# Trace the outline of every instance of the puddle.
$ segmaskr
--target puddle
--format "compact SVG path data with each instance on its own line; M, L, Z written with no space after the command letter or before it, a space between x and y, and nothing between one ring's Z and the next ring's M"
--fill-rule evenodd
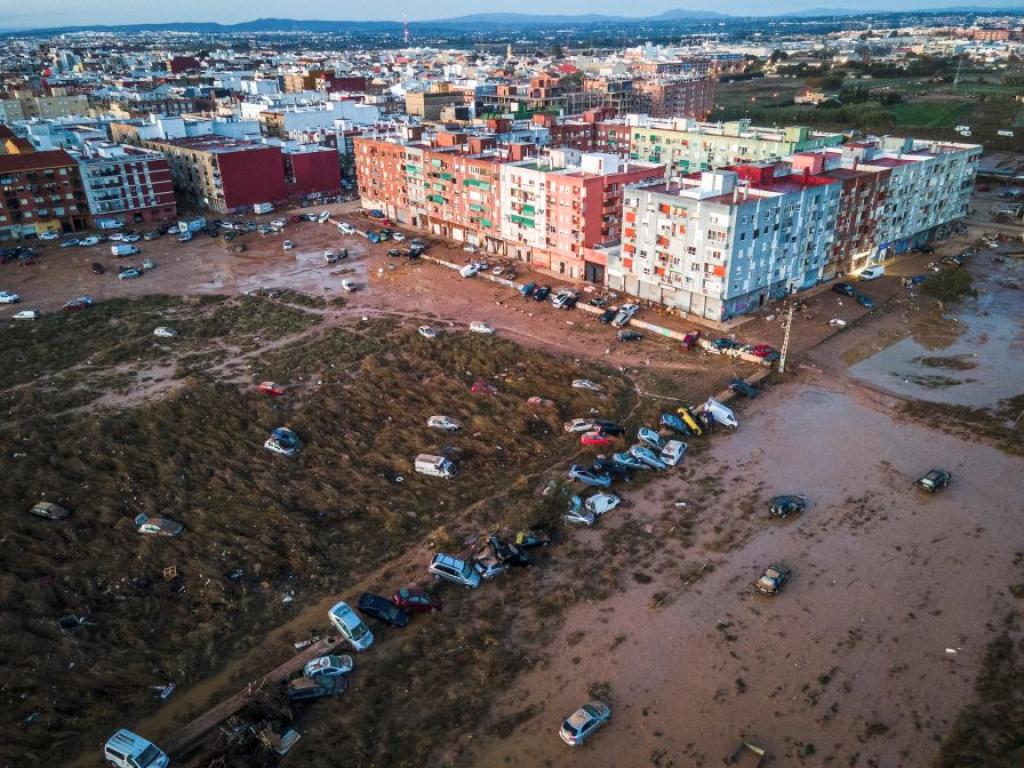
M974 266L979 294L978 300L969 300L941 319L923 319L915 324L910 335L855 363L849 370L854 377L900 396L933 402L991 408L1001 400L1020 394L1024 386L1024 292L1007 286L1020 280L1024 267L1018 263L1000 268L985 259ZM977 279L980 271L985 271L991 278Z

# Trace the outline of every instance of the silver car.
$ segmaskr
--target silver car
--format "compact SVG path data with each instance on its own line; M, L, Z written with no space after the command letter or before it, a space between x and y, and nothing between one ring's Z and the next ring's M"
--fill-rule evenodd
M610 721L611 711L607 705L598 701L592 701L579 709L563 722L559 732L560 738L567 744L574 747L582 744L589 738L604 724Z

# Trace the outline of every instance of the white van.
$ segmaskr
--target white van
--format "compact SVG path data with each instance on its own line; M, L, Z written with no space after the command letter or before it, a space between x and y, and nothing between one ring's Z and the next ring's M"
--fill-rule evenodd
M457 469L454 463L450 460L441 456L422 454L416 457L414 467L416 472L442 478L449 479L454 478L457 474Z
M732 410L723 404L710 397L704 406L704 411L708 414L718 423L731 429L736 429L738 426L738 422Z
M118 768L166 768L170 762L168 756L156 746L144 738L125 729L120 729L106 743L104 750L104 756L107 761Z
M111 246L111 254L117 257L122 257L132 255L136 255L140 253L140 249L133 245L127 244L119 244Z
M880 278L885 275L885 267L882 265L873 265L862 270L858 276L858 279L864 281L868 281Z

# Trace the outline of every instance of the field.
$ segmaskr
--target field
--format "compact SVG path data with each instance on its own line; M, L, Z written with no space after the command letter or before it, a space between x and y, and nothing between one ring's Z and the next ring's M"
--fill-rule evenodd
M756 125L808 125L820 130L841 131L857 130L875 134L888 133L911 135L916 138L977 142L992 150L1015 150L1019 148L1019 137L1000 137L996 131L1004 129L1016 130L1024 120L1024 106L1013 100L1021 89L996 82L965 80L960 85L923 83L909 78L894 78L871 80L846 79L845 88L860 87L869 89L873 100L830 107L798 106L793 104L793 97L808 89L803 79L773 77L759 80L720 84L716 95L717 107L711 118L717 120L729 120L747 117ZM953 130L956 125L971 125L972 136L966 140ZM877 100L882 94L899 96L902 100L898 103L882 104Z
M305 603L342 589L424 536L459 521L465 509L502 489L527 488L535 474L566 458L566 443L551 441L562 420L594 406L628 410L633 393L618 376L587 372L607 386L602 398L567 387L584 369L540 353L525 356L509 341L452 333L428 344L409 328L384 320L331 329L262 351L238 351L314 327L319 317L266 299L204 299L199 302L157 297L111 303L80 314L56 315L37 325L7 328L2 352L7 413L0 485L6 535L1 603L3 677L19 705L4 709L11 758L67 760L85 739L96 742L122 713L156 708L149 686L199 680L254 642L258 625L282 621L291 613L285 595ZM198 355L213 365L156 400L131 409L91 408L108 393L107 380L115 371L127 396L162 371L177 370ZM447 483L411 473L413 455L436 450L456 456L467 480ZM130 519L139 513L179 520L187 529L178 539L135 534ZM291 460L260 449L269 429L283 425L302 437L303 452ZM28 517L28 507L44 498L72 509L71 520L57 524ZM463 435L449 439L426 430L424 420L435 412L462 419ZM254 391L254 383L266 377L295 383L287 397L274 401ZM88 624L70 635L61 633L56 621L67 614L84 616ZM165 344L151 336L157 323L175 324L181 335ZM469 395L469 386L478 379L496 384L495 397ZM524 402L534 394L557 400L554 409L534 409ZM31 378L47 381L46 387L17 388ZM177 578L163 578L168 567L177 568ZM15 726L31 716L32 728ZM485 519L502 517L496 508Z

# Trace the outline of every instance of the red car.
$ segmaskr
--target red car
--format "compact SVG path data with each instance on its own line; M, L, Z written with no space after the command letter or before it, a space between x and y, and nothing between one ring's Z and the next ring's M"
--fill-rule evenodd
M580 439L581 444L585 446L593 446L602 447L611 445L614 441L614 437L599 430L588 432L583 434Z
M683 351L691 351L696 346L701 334L699 330L685 335L682 341L682 347Z
M399 608L408 612L438 612L442 610L442 604L441 600L427 593L421 588L414 586L407 586L396 591L392 598L392 602Z
M759 344L752 347L750 351L751 354L758 357L764 357L776 351L774 348L766 344Z
M282 396L287 392L286 387L271 381L263 381L257 387L258 391L274 397Z
M482 380L477 380L471 387L471 393L476 394L495 395L498 391L496 387Z

